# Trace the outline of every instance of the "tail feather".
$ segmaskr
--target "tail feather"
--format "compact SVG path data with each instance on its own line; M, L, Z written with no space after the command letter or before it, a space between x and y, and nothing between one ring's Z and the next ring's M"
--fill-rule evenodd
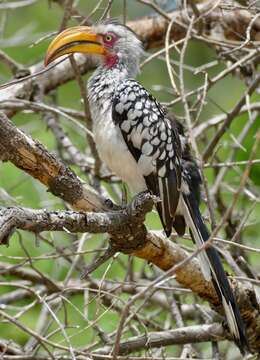
M204 243L204 239L203 235L200 231L193 219L191 212L189 208L189 202L182 197L181 200L181 206L185 221L190 230L193 240L197 246L197 247L201 247ZM205 251L203 251L198 254L198 257L201 265L201 269L204 277L207 281L211 281L211 273L209 265L209 261Z
M218 253L215 248L211 247L201 252L199 258L201 264L202 272L206 280L210 281L212 279L216 291L223 306L230 331L236 343L243 354L249 350L249 346L245 330L245 327L241 317L239 309L222 264ZM208 240L210 236L208 229L204 223L196 200L193 194L191 193L188 195L182 195L181 199L181 208L192 237L197 246L201 246L204 242Z

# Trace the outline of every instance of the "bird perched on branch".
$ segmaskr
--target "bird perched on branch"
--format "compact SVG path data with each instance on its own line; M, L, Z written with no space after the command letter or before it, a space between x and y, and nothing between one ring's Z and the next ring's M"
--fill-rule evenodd
M210 235L199 210L199 198L200 176L197 168L190 155L186 139L182 128L166 111L148 91L134 79L139 71L139 64L143 51L142 44L134 32L129 28L117 22L110 20L92 27L80 26L70 28L60 33L49 46L45 61L46 65L64 54L79 53L99 55L100 64L88 82L89 104L93 122L93 132L96 144L100 157L114 173L127 183L133 193L137 193L147 190L161 199L156 206L166 235L170 236L173 226L179 235L183 235L187 226L195 243L200 246L209 239ZM202 271L206 280L212 281L224 309L231 334L242 352L247 350L248 344L244 325L233 293L217 252L214 247L209 247L199 253Z

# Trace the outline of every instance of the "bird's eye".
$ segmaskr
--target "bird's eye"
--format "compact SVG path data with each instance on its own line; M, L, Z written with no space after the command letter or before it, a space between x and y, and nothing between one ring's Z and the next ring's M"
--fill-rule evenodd
M112 35L107 34L106 36L105 34L105 41L107 42L111 42L113 38Z

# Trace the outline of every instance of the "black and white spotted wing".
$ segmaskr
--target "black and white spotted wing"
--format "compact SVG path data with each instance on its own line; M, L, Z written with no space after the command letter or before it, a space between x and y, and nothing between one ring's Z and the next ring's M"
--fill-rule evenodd
M187 147L181 148L180 139L178 134L182 135L182 129L166 115L161 106L143 87L133 80L127 80L120 85L113 102L112 117L114 122L120 129L126 144L139 166L145 179L148 189L162 200L156 205L167 236L170 235L173 225L180 235L184 233L186 224L189 229L194 242L199 246L209 239L209 233L199 210L199 195L200 175ZM200 254L201 267L206 280L212 279L215 288L220 300L223 305L230 330L242 353L249 348L244 325L240 315L239 309L217 252L214 248L209 248ZM180 204L179 213L175 216L178 203Z
M161 201L157 204L157 208L165 231L168 237L172 230L173 222L179 199L181 183L180 152L181 149L178 135L173 130L171 124L164 110L158 102L139 84L133 80L127 80L120 85L114 97L112 112L112 117L114 122L120 129L129 150L137 162L145 179L147 187L153 194L159 197Z

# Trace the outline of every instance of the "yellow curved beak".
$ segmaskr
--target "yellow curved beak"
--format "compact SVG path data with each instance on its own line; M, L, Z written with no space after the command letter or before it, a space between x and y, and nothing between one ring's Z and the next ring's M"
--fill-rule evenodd
M44 63L46 66L53 61L61 56L68 54L75 53L81 53L94 54L105 55L106 50L100 41L100 36L94 33L91 27L83 26L78 26L70 28L63 31L52 41L47 50Z

